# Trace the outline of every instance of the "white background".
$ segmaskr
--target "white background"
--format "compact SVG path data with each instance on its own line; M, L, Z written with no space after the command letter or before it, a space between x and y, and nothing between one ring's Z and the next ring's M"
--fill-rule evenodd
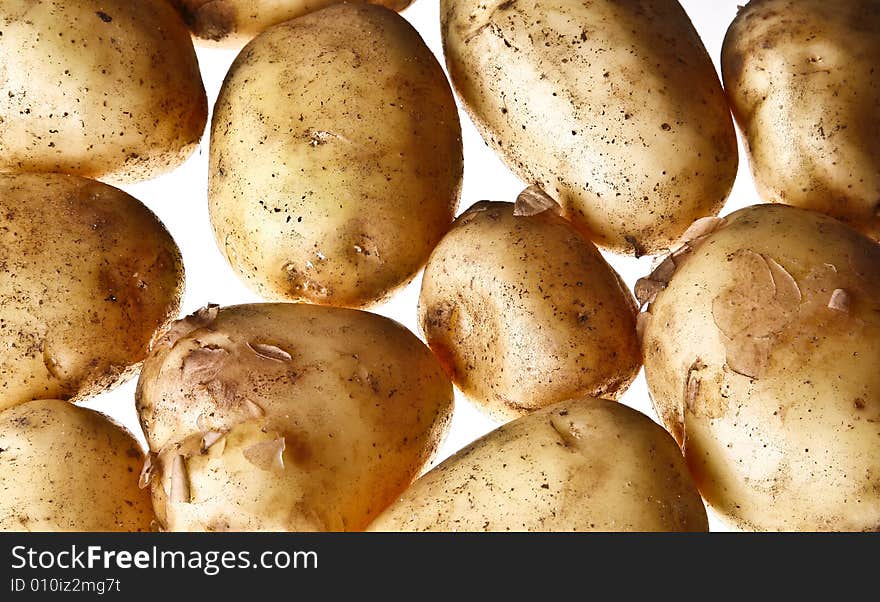
M216 247L209 223L206 200L208 140L207 131L200 148L185 165L172 173L148 182L122 187L147 205L162 219L182 250L186 271L186 290L182 312L188 314L209 302L225 305L261 301L239 281ZM485 145L464 111L460 111L464 139L465 173L460 212L480 200L512 201L524 186ZM736 14L738 0L681 0L718 68L724 33ZM456 391L456 409L450 433L436 460L440 461L495 426ZM143 441L133 402L135 382L131 382L82 404L107 413L127 426ZM442 64L438 0L418 0L402 14L416 27ZM210 107L214 103L223 79L236 53L232 51L197 48ZM394 318L417 334L416 309L420 277L389 302L372 311ZM759 201L741 147L739 175L724 213ZM631 288L637 279L651 271L651 258L624 258L605 254ZM621 400L655 419L642 373ZM710 512L711 530L726 530L723 524Z

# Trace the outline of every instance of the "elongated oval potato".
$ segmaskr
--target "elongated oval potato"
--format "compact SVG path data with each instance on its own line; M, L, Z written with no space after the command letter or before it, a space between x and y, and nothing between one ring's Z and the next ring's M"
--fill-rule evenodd
M171 0L180 13L198 41L204 44L228 47L240 47L269 27L304 15L337 3L339 0ZM382 5L397 11L402 11L410 5L413 0L369 0L374 4Z
M667 274L643 318L645 368L649 388L656 409L681 446L705 499L732 524L749 530L876 530L880 525L880 492L877 487L880 449L880 245L828 216L783 205L759 205L735 212L677 256L675 273Z
M616 252L640 255L666 248L697 218L719 212L733 184L739 162L732 120L715 69L688 17L676 0L596 0L591 2L494 0L441 0L442 32L447 64L455 89L484 138L523 181L539 184L564 207L565 215L596 243Z
M530 216L516 215L513 203L479 202L463 214L435 250L425 270L419 302L419 320L425 338L459 389L495 418L508 419L574 396L593 395L619 397L634 379L642 364L635 326L636 307L631 294L591 242L551 209Z
M378 6L340 4L268 29L244 49L232 67L218 99L213 120L209 195L211 219L219 246L238 274L263 297L359 308L384 299L414 276L450 225L457 207L462 173L461 131L452 92L439 64L414 29L395 12Z
M724 82L737 120L743 132L756 185L762 199L820 211L840 219L873 238L880 241L880 77L880 3L876 0L753 0L740 10L725 39L722 58Z
M444 436L452 411L452 386L428 348L405 328L386 318L359 311L298 304L257 304L223 308L210 306L177 323L154 348L143 369L137 391L137 410L152 450L158 454L144 481L151 482L155 508L162 524L169 530L212 530L333 531L362 529L417 476Z
M98 3L84 0L4 0L0 5L0 128L0 171L29 171L69 173L116 183L148 179L177 167L194 151L204 131L207 118L207 102L193 45L185 24L165 0L104 0Z
M101 414L60 400L36 400L0 412L0 531L150 531L155 518L148 493L138 488L138 475L144 462L144 454L130 433Z
M369 527L375 531L708 531L707 513L674 440L662 428L641 413L613 401L585 398L554 404L505 425L469 445L420 478Z
M183 264L176 244L155 215L134 198L108 185L78 177L53 174L0 174L0 371L0 409L37 398L84 399L129 379L146 356L152 337L176 318L183 289Z

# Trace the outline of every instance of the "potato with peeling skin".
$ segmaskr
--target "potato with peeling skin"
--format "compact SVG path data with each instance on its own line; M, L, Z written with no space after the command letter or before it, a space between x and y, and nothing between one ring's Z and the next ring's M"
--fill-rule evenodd
M456 91L486 141L523 181L540 185L563 206L565 216L599 245L618 253L640 256L668 248L694 219L718 213L730 192L738 167L737 143L730 112L714 66L689 18L676 0L594 0L590 2L499 0L441 0L441 26L446 61Z
M707 514L675 442L661 427L637 411L609 400L585 398L555 404L502 426L457 453L416 481L402 496L370 525L370 531L708 531Z
M876 240L880 240L880 57L880 3L876 0L753 0L740 10L728 31L723 47L722 70L727 92L745 140L756 185L762 199L819 211L837 217Z
M367 4L340 4L268 29L244 49L230 70L216 105L212 129L209 193L210 216L218 245L240 277L264 298L351 307L367 307L384 299L413 278L453 220L459 197L463 166L460 124L451 90L440 65L414 29L394 11Z
M451 384L429 349L402 326L386 318L359 311L299 304L258 304L221 308L210 306L175 324L157 344L144 364L136 395L140 420L154 454L144 476L143 485L151 484L156 513L165 528L175 531L207 530L334 531L361 530L412 481L437 449L450 420L453 400Z
M240 47L269 27L336 4L339 0L171 0L193 33L196 40L202 44L226 47ZM374 4L382 5L397 11L402 11L410 5L413 0L369 0Z
M138 474L144 461L144 454L130 433L100 413L59 400L38 400L0 411L0 531L151 531L155 519L148 494L138 488Z
M624 393L642 365L635 325L637 309L631 294L594 245L554 211L559 208L538 190L527 190L516 203L479 202L464 213L434 251L425 270L419 302L419 321L427 342L440 359L453 381L467 396L495 418L508 419L574 396L592 395L616 398Z
M69 173L116 183L145 180L179 167L192 153L201 139L207 120L207 101L192 40L182 20L165 0L105 0L98 2L79 0L4 0L0 5L0 132L0 171L30 171Z
M737 211L711 227L677 254L673 267L652 275L653 297L641 318L646 376L656 410L684 450L690 468L705 499L732 524L750 530L876 530L880 525L880 497L876 488L880 465L880 302L880 246L836 220L821 214L782 205L760 205Z
M0 325L0 409L33 399L57 398L79 400L111 388L131 377L147 354L151 338L176 318L183 289L183 265L177 246L157 217L138 201L117 188L82 178L55 174L0 174Z

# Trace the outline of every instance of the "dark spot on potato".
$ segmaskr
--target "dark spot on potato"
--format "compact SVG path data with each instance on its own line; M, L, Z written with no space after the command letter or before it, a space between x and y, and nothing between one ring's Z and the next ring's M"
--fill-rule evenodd
M106 13L102 11L97 11L96 14L103 22L108 23L112 22L113 19Z
M624 238L628 245L632 248L635 258L639 258L647 254L645 249L634 236L630 235L625 235Z

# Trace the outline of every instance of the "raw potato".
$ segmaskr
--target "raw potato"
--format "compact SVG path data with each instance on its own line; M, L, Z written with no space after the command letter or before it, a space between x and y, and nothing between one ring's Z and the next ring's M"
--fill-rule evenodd
M837 217L876 240L880 240L880 44L880 3L876 0L753 0L739 12L725 39L722 60L724 80L738 122L743 131L755 181L762 199L819 211Z
M337 0L171 0L179 11L197 39L203 44L216 45L227 47L240 47L269 27L337 3ZM402 11L410 5L412 0L372 0L372 3L382 5L397 11Z
M695 218L717 214L731 190L738 164L735 130L716 71L688 17L676 0L595 0L590 2L494 0L441 0L442 32L447 64L457 92L483 136L519 177L531 184L538 184L563 206L565 215L596 243L616 252L640 255L659 251L673 243Z
M207 102L192 41L182 20L165 0L104 0L100 2L81 0L4 0L0 5L0 127L0 171L62 172L113 182L128 182L148 179L178 167L197 147L207 121Z
M183 263L174 241L153 213L130 195L107 185L78 177L53 174L0 174L0 373L0 409L30 400L55 398L80 400L108 389L130 378L147 354L151 338L177 316L183 285Z
M99 413L59 400L38 400L0 412L0 531L151 531L154 517L149 495L138 488L138 474L144 461L144 454L130 433Z
M875 530L880 528L880 492L877 488L880 451L880 245L828 216L783 205L760 205L738 211L706 229L679 254L672 269L653 276L655 298L642 318L646 376L655 408L681 446L705 499L734 525L748 530Z
M141 374L137 394L138 412L152 450L157 453L145 475L144 484L152 483L153 502L160 520L168 530L321 531L361 530L409 485L436 450L448 426L452 408L452 387L430 350L405 328L387 318L352 310L297 304L257 304L224 308L208 307L179 322L156 345Z
M674 441L661 427L637 411L612 401L587 398L555 404L503 426L471 444L419 479L369 527L374 531L708 531L706 511Z
M460 127L452 92L439 64L416 32L403 18L388 9L364 4L341 4L268 29L242 51L227 77L216 106L212 130L209 195L211 219L218 244L238 274L264 298L361 308L382 300L413 277L450 226L457 208L463 167Z
M635 324L637 309L631 293L589 240L553 210L559 208L542 193L529 190L520 196L516 211L511 203L479 202L462 215L434 252L425 270L419 304L419 320L427 341L455 383L470 398L496 418L511 418L561 400L584 395L619 397L634 379L642 364Z

